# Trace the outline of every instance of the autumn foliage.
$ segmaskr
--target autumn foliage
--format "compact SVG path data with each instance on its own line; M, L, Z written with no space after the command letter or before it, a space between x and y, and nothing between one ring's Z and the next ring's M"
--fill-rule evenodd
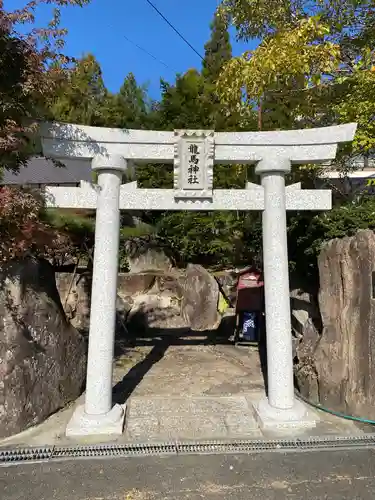
M32 0L26 3L24 7L16 10L4 10L3 0L0 0L0 177L2 170L18 171L31 155L39 152L35 134L39 121L45 119L48 115L51 100L59 87L67 77L72 61L63 54L65 30L59 26L60 16L60 8L69 5L84 5L87 0ZM10 187L0 187L0 262L29 254L54 257L69 250L70 240L63 231L54 229L43 217L43 197L38 193L28 190ZM51 7L51 21L44 27L37 27L36 18L39 6L46 4Z
M65 30L59 27L60 14L59 7L69 5L83 5L87 0L33 0L29 2L21 9L10 11L4 10L3 1L0 0L0 99L1 103L0 118L0 167L16 171L35 148L35 132L37 128L38 120L45 118L49 104L59 86L65 78L71 62L63 53ZM42 28L34 27L37 8L42 4L54 5L52 17L47 26ZM30 24L30 31L25 27Z
M1 236L0 245L0 261L6 261L28 255L40 256L55 259L62 254L70 251L70 240L66 234L51 227L43 218L43 214L44 202L42 197L39 193L24 189L6 186L0 187L0 232Z

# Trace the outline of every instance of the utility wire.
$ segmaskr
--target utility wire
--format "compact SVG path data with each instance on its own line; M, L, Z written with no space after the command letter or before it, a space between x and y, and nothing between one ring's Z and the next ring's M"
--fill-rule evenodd
M171 67L169 67L166 63L159 59L150 52L130 39L125 35L123 34L124 39L133 45L153 59L164 66L165 67L170 70L173 71Z
M146 0L146 1L162 18L175 32L194 52L199 57L203 60L204 60L204 58L190 43L174 26L163 14L155 5L151 0Z

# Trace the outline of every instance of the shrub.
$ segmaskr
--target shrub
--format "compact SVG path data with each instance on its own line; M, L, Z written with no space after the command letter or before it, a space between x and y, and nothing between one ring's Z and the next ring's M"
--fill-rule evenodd
M347 202L335 207L331 210L317 215L312 216L308 214L303 215L299 214L289 217L288 233L289 241L289 255L291 267L299 273L306 275L315 280L318 278L317 259L322 246L325 242L335 238L341 238L354 235L360 229L375 229L375 198L370 196L365 196L355 202Z
M70 244L69 238L64 234L59 232L42 219L42 215L44 207L44 201L42 196L36 191L25 189L6 186L0 187L0 260L4 262L16 258L21 258L27 255L45 256L50 255L56 255L57 253L66 251Z

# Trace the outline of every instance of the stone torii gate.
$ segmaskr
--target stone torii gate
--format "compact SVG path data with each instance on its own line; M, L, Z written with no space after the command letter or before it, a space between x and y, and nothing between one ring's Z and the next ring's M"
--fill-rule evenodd
M261 400L255 408L261 427L316 425L304 406L294 396L291 324L287 244L286 210L329 210L331 206L331 190L302 190L300 183L285 187L285 177L293 164L320 163L335 158L338 143L352 141L357 124L293 131L218 133L211 131L183 130L172 132L143 131L100 128L47 122L41 129L44 156L51 156L61 160L73 157L92 162L92 169L98 173L97 186L82 181L81 187L50 187L46 189L48 205L52 207L96 209L96 227L85 405L77 408L66 430L66 435L122 434L124 424L124 407L112 404L112 381L119 239L119 210L263 210L263 250L267 341L268 397ZM133 162L161 163L174 162L174 189L139 189L134 181L121 186L123 174L130 170ZM245 190L213 190L213 163L234 163L253 164L261 180L261 185L248 183Z

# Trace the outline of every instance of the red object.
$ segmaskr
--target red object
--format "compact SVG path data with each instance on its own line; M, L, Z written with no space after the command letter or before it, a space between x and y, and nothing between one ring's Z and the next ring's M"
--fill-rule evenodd
M263 290L264 284L261 273L257 271L248 271L241 275L239 278L237 286L237 293L236 310L237 312L252 311L256 311L261 312L263 309Z
M263 280L262 282L261 279L261 273L257 272L249 272L240 276L237 287L237 290L248 288L260 287L264 286Z

